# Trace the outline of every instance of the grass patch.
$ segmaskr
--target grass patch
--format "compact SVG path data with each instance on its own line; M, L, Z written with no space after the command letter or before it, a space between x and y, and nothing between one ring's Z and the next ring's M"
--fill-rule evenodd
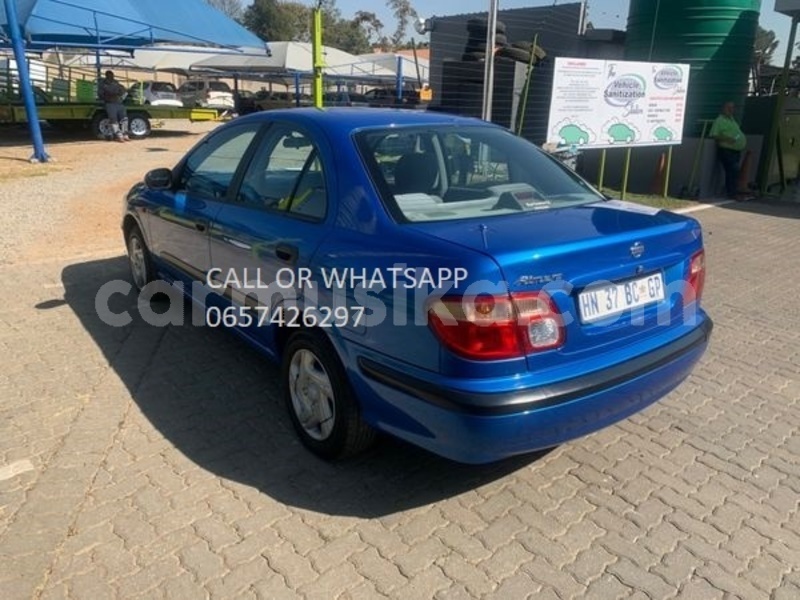
M668 196L665 198L660 195L646 194L639 194L628 192L626 195L626 200L631 202L667 210L675 210L697 206L698 202ZM609 188L604 188L604 193L617 199L621 199L621 191Z

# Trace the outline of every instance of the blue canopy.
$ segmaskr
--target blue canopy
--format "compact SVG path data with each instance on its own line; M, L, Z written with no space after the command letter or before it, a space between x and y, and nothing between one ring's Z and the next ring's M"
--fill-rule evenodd
M44 49L56 46L69 46L115 48L127 48L165 42L226 47L263 46L264 42L248 30L202 0L16 0L19 23L28 49ZM5 12L0 9L0 46L10 38Z

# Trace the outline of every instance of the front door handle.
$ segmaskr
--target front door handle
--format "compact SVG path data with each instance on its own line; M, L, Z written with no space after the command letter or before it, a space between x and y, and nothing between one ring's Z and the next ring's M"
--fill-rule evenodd
M292 264L296 262L298 257L299 252L297 247L292 245L284 244L279 244L275 249L275 255L281 260L288 263Z

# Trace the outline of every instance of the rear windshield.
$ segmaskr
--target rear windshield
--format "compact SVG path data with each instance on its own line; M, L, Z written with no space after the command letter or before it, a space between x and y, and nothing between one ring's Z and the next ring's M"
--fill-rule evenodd
M177 91L175 87L172 83L166 82L152 82L151 87L152 91L157 92L171 92L173 93Z
M208 81L208 88L213 91L231 92L231 88L225 82L215 81Z
M472 219L543 210L603 200L601 195L573 172L529 142L502 129L488 126L462 126L442 125L422 128L391 128L364 131L356 134L356 143L384 202L391 213L401 222L424 222L463 219Z

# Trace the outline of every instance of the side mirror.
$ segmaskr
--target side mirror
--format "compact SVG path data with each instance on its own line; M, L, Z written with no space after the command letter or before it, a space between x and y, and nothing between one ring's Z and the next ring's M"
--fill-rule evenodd
M162 190L172 188L172 173L171 169L165 168L159 168L149 171L145 176L144 182L148 188L156 190Z

